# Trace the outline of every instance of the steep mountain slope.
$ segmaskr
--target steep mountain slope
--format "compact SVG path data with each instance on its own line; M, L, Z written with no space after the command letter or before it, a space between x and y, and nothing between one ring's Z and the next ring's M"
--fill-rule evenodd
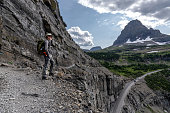
M161 45L170 43L170 36L165 34L162 34L159 30L155 30L151 28L149 29L142 24L139 20L132 20L132 21L128 23L122 31L120 35L117 39L113 44L115 47L115 45L132 44L136 44L149 45L147 44L152 45Z
M169 113L170 111L170 107L169 109L170 103L170 92L162 91L159 90L155 91L151 90L146 84L146 81L142 80L135 84L135 86L133 86L130 92L125 100L125 104L122 110L122 113L128 113L137 112L142 113L140 112L149 113Z
M36 51L36 44L39 39L44 39L45 33L50 32L54 35L55 47L53 48L54 56L57 66L56 67L56 71L58 68L66 75L70 75L69 81L75 84L76 88L84 92L86 95L84 107L87 109L97 111L98 109L102 112L109 112L111 107L114 103L123 87L123 83L118 77L114 75L105 68L100 65L97 61L85 54L73 40L66 30L65 28L66 26L59 12L58 2L55 0L2 0L0 2L0 27L2 43L2 50L3 54L0 58L0 61L3 62L11 63L20 67L30 67L37 70L41 71L43 63L43 57L38 55Z

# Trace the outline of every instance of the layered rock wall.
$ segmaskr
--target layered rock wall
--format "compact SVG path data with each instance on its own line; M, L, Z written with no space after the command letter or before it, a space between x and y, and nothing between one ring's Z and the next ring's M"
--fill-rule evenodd
M165 113L165 112L169 113L170 111L170 107L169 109L170 103L170 93L168 92L154 91L149 88L144 80L143 80L138 83L136 83L136 85L132 87L132 89L128 95L125 101L125 105L122 110L123 113L131 113L136 112L153 113Z

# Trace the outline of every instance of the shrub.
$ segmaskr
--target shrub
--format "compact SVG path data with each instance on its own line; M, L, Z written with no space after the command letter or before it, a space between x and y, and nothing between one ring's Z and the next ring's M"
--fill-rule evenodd
M148 87L149 87L154 90L165 90L169 92L170 92L170 80L168 80L168 77L170 77L170 70L163 70L163 71L155 73L151 75L149 75L145 77L145 81L147 82Z

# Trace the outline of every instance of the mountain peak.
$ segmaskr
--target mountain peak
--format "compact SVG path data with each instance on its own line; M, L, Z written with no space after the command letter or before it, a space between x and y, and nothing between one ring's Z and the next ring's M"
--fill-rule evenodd
M135 20L133 20L128 23L128 25L142 25L142 23L137 19Z
M163 43L169 41L170 41L170 36L163 34L158 30L155 30L152 28L149 29L145 26L138 20L136 19L137 20L133 20L128 23L122 31L121 33L117 39L114 43L113 45L122 45L127 43L128 42L132 42L134 45L134 42L144 43L140 41L146 41L146 38L147 40L149 36L150 38L151 39L153 40L150 40L152 43L156 44L156 42L161 43L159 42ZM166 40L162 40L163 37Z
M129 40L131 41L135 41L137 36L141 35L142 33L147 31L149 29L143 25L140 21L136 19L137 20L133 20L128 23L122 31L120 35L114 43L113 45L121 45L127 42L127 40L131 39Z
M134 30L136 31L137 30L147 30L148 28L143 25L140 21L136 19L137 20L133 20L128 23L125 27L125 30L135 31Z
M136 29L136 27L147 29L148 28L144 26L141 22L142 21L140 21L136 19L137 20L133 20L128 23L125 27L125 28L134 27L132 28Z

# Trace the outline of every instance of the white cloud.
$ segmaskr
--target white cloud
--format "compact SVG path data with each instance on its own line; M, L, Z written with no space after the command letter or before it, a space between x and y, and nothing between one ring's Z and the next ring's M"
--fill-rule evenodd
M148 26L149 27L153 27L153 28L160 25L166 25L169 23L170 19L170 0L78 0L78 3L82 5L93 9L100 13L102 13L123 14L123 17L132 19L136 19L140 20L143 24ZM128 22L124 20L121 20L119 23L120 26L123 27L123 23Z
M113 25L115 24L114 21L115 20L109 19L99 19L101 20L97 20L97 22L101 28L101 26Z
M76 43L81 46L93 46L94 44L93 43L93 39L92 34L91 34L87 31L83 31L78 27L70 27L72 28L68 29L68 31L71 36Z
M117 25L121 27L121 29L125 29L124 28L129 22L130 21L126 18L122 18L121 22L120 20Z

